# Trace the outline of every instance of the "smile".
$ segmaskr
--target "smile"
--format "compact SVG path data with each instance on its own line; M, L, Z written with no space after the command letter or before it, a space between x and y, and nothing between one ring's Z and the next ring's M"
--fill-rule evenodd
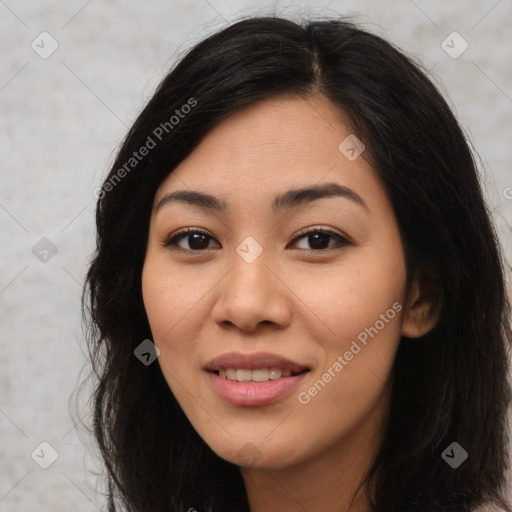
M245 407L269 405L285 398L301 383L310 368L279 355L265 352L246 354L235 352L230 352L219 356L209 361L203 368L208 373L209 383L218 396L224 401L234 406Z
M256 382L262 382L279 379L283 377L288 377L297 375L303 372L294 373L290 370L285 370L278 368L264 368L252 370L246 369L238 369L230 368L226 369L222 368L216 373L221 377L223 377L231 381L243 382L247 382L251 381Z

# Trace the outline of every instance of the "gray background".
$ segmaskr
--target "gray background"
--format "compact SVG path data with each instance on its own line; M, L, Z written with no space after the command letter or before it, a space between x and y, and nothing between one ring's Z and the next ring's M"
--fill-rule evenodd
M483 182L507 256L511 262L512 239L509 227L512 213L511 137L512 131L511 1L396 1L266 2L217 0L121 2L116 0L31 1L0 0L0 144L2 159L0 182L0 510L98 511L104 503L96 473L101 470L89 438L77 432L67 406L86 362L80 314L80 292L94 240L94 188L99 186L128 127L153 92L165 72L184 50L231 20L244 15L277 13L298 20L301 16L351 14L356 22L387 38L434 70L435 80L473 142L485 168ZM58 457L48 469L42 469L30 455L44 440L58 452ZM470 46L457 58L450 57L440 45L455 30ZM30 46L34 40L40 52L51 50L49 37L39 35L45 30L59 43L56 52L44 59ZM50 450L37 448L34 459L49 462ZM58 251L53 256L47 242L39 242L46 236Z

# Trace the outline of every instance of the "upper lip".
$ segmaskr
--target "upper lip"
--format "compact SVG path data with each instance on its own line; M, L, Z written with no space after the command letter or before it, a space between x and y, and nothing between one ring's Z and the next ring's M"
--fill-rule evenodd
M289 370L294 373L299 373L310 369L304 366L282 356L265 352L261 352L250 354L245 354L237 352L231 352L220 355L209 361L206 365L204 370L211 371L218 371L221 369L246 369L251 370L265 368L274 369Z

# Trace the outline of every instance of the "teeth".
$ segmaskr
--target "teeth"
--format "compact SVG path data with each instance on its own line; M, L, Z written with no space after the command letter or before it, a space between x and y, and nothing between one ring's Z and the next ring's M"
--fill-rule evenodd
M283 372L279 369L275 369L275 368L269 370L269 378L272 379L277 379L281 377Z
M243 369L237 369L236 372L236 380L242 382L246 382L251 380L251 374L252 374L251 370Z
M282 370L278 368L264 368L252 370L244 369L236 369L231 368L227 369L219 369L219 376L233 381L244 382L254 381L255 382L261 382L278 379L282 377L290 377L292 372L289 370Z

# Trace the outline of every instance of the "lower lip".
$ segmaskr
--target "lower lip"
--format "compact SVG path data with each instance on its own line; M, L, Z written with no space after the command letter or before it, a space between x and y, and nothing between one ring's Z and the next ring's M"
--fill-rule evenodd
M283 377L262 382L241 382L229 380L220 376L213 372L209 372L210 380L214 388L220 397L232 405L237 406L258 406L271 404L283 398L301 383L308 371L295 376Z

